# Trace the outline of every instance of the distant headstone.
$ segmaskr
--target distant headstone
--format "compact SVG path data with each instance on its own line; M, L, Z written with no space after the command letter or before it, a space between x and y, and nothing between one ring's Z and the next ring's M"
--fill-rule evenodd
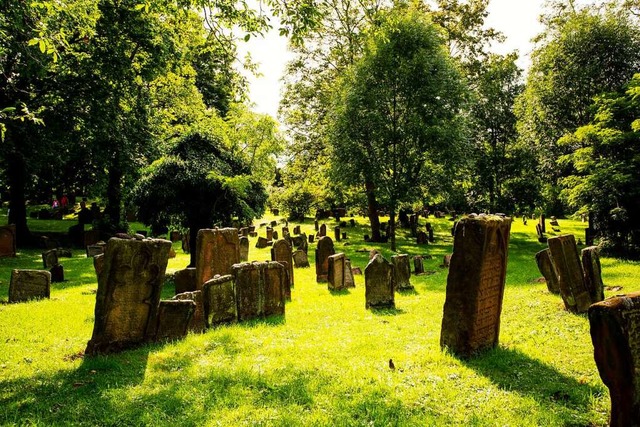
M51 275L50 271L22 269L13 269L9 286L8 302L12 303L28 301L34 299L50 299Z
M300 225L296 225L293 230L293 232L295 235L299 235L301 233L301 229Z
M339 242L340 240L341 242L341 231L340 227L335 227L334 230L335 241Z
M240 255L238 230L234 228L224 228L222 229L202 229L198 231L196 248L197 252L196 263L196 290L201 290L204 283L218 274L223 275L231 273L231 267L240 262Z
M414 289L413 285L410 283L411 271L409 257L407 254L399 254L391 257L394 270L394 284L395 290L407 290Z
M351 218L349 221L349 223L351 227L355 227L356 223L355 219Z
M268 242L273 240L274 238L274 233L273 228L269 227L267 227L266 230L266 239Z
M376 309L381 308L395 308L393 277L393 266L378 253L371 259L365 268L365 289L366 309L372 308Z
M98 276L98 288L96 297L95 318L93 333L85 351L86 355L118 351L154 339L156 333L158 308L171 242L166 240L154 239L140 240L111 238L107 244L104 255L104 266Z
M249 235L249 228L247 227L241 227L239 231L240 236L243 236L248 237Z
M278 223L277 222L276 220L272 220L270 223L271 228L272 227L276 227Z
M314 241L315 236L312 234L311 233L308 237L308 241L309 243L313 243Z
M318 220L315 220L314 223L314 227L316 232L320 231L319 230L319 224Z
M587 311L592 302L591 295L584 282L583 272L577 246L573 235L564 235L548 238L548 244L552 259L558 273L560 293L566 308L570 311L576 313L583 313Z
M423 258L422 256L414 256L413 260L414 262L414 274L418 275L424 273Z
M203 286L203 302L205 322L206 326L209 327L219 324L233 322L237 320L237 305L236 301L234 280L232 275L225 275L223 276L218 276L206 282Z
M203 295L203 291L195 291L189 292L180 293L176 295L171 299L176 300L189 300L194 302L195 304L194 310L189 323L188 328L189 331L199 333L204 331L206 326L205 321L204 306Z
M157 317L157 328L155 336L155 341L177 340L185 337L188 332L191 319L196 309L196 303L191 300L164 300L159 302Z
M428 240L431 244L432 243L435 241L434 238L434 232L433 228L429 228L427 232L428 232Z
M93 257L93 263L94 269L96 273L96 275L98 278L100 274L104 267L104 254L100 254Z
M338 253L328 257L328 290L341 290L345 288L345 277L346 259L344 253Z
M301 250L296 250L293 254L292 259L293 257L294 265L297 268L302 268L309 267L310 265L308 259L307 253Z
M50 269L54 266L58 265L59 262L58 257L57 249L54 249L43 252L42 255L43 265L44 269Z
M333 242L330 237L326 236L322 236L318 241L317 246L315 253L316 274L316 278L317 282L323 282L327 281L328 277L328 256L335 254Z
M188 292L193 292L197 290L196 281L196 268L187 268L180 270L176 271L174 275L175 291L176 295Z
M590 333L594 348L594 358L602 381L609 388L611 405L609 426L640 426L640 333L640 293L636 293L610 298L604 301L593 304L588 311L590 326Z
M417 231L416 238L416 243L419 244L428 244L428 234L423 231Z
M604 300L604 287L601 275L601 263L600 263L598 247L593 246L582 249L581 254L585 285L590 293L592 303L595 303Z
M277 231L274 230L272 234L272 241L274 241L278 240L279 236Z
M345 259L345 288L355 288L355 282L350 259Z
M52 283L59 283L64 282L64 269L62 265L61 264L57 264L50 268L51 280Z
M244 236L240 236L242 237L239 237L239 245L240 259L239 257L240 262L244 262L248 261L249 255L249 241L248 237Z
M277 240L271 249L271 260L283 263L286 263L287 271L289 279L289 283L292 288L294 285L294 279L293 264L292 249L289 243L285 240Z
M0 226L0 258L5 257L16 257L16 226L13 224L4 226Z
M549 293L560 294L560 289L558 279L558 273L551 257L550 249L544 249L536 253L535 257L538 268L540 272L543 276L546 282Z
M100 241L100 234L99 230L88 230L84 231L84 238L83 245L84 247L94 245L99 241Z
M257 241L255 247L260 249L268 247L269 245L268 246L269 241L265 238L261 236L259 236Z
M287 226L283 226L282 228L282 232L283 236L290 233L289 231L289 227Z
M461 219L457 227L449 272L447 280L446 297L443 313L440 344L459 356L468 357L482 350L493 348L498 344L502 303L505 284L511 219L494 216L482 216L473 218L468 217Z
M326 224L322 224L319 229L318 233L318 237L322 237L326 236Z

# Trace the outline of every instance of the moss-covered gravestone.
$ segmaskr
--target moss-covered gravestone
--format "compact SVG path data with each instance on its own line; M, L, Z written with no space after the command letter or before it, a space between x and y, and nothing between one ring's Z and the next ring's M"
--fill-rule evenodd
M601 265L599 257L599 251L597 246L592 246L582 249L581 254L585 285L590 294L592 302L595 303L604 300L604 286L601 275Z
M396 290L409 290L414 289L413 285L410 283L411 271L409 257L406 253L392 256L392 263L394 267L394 284Z
M286 266L289 277L289 281L290 287L294 287L294 278L293 263L292 250L291 246L287 240L283 239L276 241L271 249L271 257L272 261L278 261L276 262L286 263Z
M379 252L371 258L364 271L365 279L365 297L366 303L365 305L367 309L372 308L376 309L381 308L395 308L394 289L393 267Z
M12 271L9 289L8 301L12 303L28 301L34 299L47 299L50 297L51 275L50 271L22 269L14 269Z
M193 301L195 304L194 310L189 322L188 327L188 331L199 333L204 331L206 326L204 310L203 291L194 291L192 292L184 292L176 295L171 299L176 300L186 300Z
M219 324L233 322L237 320L237 308L234 279L232 275L226 275L222 276L218 276L206 282L203 287L203 300L205 321L207 328Z
M275 315L285 315L285 273L284 266L277 262L253 262L233 265L233 275L235 279L235 292L237 307L238 320L247 320Z
M495 347L498 343L500 326L500 318L505 284L511 219L502 217L481 215L477 217L468 217L461 219L456 228L453 251L447 280L446 297L443 313L440 344L461 357L469 357L478 352Z
M183 338L187 335L191 319L196 309L196 303L192 300L164 300L159 302L157 318L157 326L156 330L155 341L175 340Z
M545 249L538 252L535 256L537 265L540 272L545 279L547 286L549 292L556 294L560 294L560 289L558 279L558 274L554 263L553 262L549 249Z

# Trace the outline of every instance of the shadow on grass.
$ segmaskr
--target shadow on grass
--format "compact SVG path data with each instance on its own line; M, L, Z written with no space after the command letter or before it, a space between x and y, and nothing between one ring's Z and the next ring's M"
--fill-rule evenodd
M258 325L274 326L278 326L282 325L286 323L286 319L285 315L273 315L263 318L259 318L239 321L238 324L241 326L247 326L252 327Z
M395 308L380 308L370 307L369 309L372 313L373 314L379 316L392 316L401 315L405 313L405 311L401 309Z
M330 294L333 296L346 296L351 294L351 293L348 288L347 290L346 288L344 289L335 290L329 289Z
M419 295L419 293L415 288L401 289L396 290L397 293L404 296Z
M564 374L553 367L530 357L520 351L498 347L469 360L464 360L463 363L489 379L501 389L529 395L537 399L553 402L565 406L580 407L586 409L590 406L591 396L601 394L603 390L581 383L575 379Z

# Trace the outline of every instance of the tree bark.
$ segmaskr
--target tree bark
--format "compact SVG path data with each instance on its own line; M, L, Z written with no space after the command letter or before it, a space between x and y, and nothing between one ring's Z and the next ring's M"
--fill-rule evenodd
M375 195L375 187L373 183L368 180L365 184L366 193L367 197L368 211L368 215L370 222L372 235L370 239L374 242L381 242L380 223L378 213L378 206Z
M396 250L395 221L396 214L395 210L395 206L391 207L389 225L390 231L391 251L393 252L397 251Z
M30 242L31 234L29 230L27 222L26 199L25 195L27 178L26 163L23 154L13 149L7 156L6 161L6 169L7 181L10 189L9 210L8 223L16 225L16 241L17 245L22 246ZM4 142L10 144L9 140Z
M122 167L119 160L118 155L115 155L111 162L109 170L107 193L107 204L105 211L109 218L110 226L113 230L117 230L119 227L121 221L122 191L122 180L123 176ZM127 231L125 230L118 230L120 231Z

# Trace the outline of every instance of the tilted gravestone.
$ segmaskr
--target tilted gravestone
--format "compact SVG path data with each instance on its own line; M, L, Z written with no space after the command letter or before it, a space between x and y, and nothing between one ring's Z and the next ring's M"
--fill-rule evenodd
M365 268L364 272L365 278L365 295L366 303L365 305L367 309L372 308L376 309L381 308L395 308L394 289L393 266L378 252L369 262Z
M548 243L552 259L558 274L558 281L561 295L566 308L570 311L576 313L582 313L586 312L591 304L597 301L592 301L591 295L584 282L583 271L574 236L572 235L563 235L549 238Z
M248 237L244 236L240 236L242 237L239 237L239 258L240 262L244 262L248 261L249 255L249 241Z
M97 244L95 245L90 245L86 247L86 254L87 258L93 257L104 253L105 245L103 244Z
M188 300L193 301L195 305L193 313L189 322L188 329L190 331L199 333L204 331L206 326L205 321L204 310L203 291L194 291L192 292L186 292L180 293L176 295L171 299L176 300Z
M205 321L207 327L223 323L233 322L237 320L237 306L235 292L235 283L232 275L226 275L222 276L218 276L206 282L203 287L203 302Z
M177 340L183 338L187 335L192 317L196 309L196 303L192 300L163 300L159 302L157 317L157 326L154 341Z
M406 253L392 256L392 263L394 267L394 284L395 290L409 290L414 289L413 285L410 283L411 271L409 257Z
M271 249L271 257L272 261L282 262L287 263L287 270L289 278L289 283L292 288L294 285L294 279L293 264L292 249L289 243L285 240L277 240Z
M58 258L57 249L51 249L53 250L49 250L42 253L42 257L44 269L50 269L55 266L58 265L59 262Z
M330 237L326 236L322 236L318 241L317 246L315 253L316 273L316 278L317 282L326 282L328 278L328 256L335 254L333 242Z
M175 294L181 294L187 292L192 292L197 290L196 281L196 268L186 268L181 270L176 271L174 275L175 290Z
M500 319L506 275L511 219L494 216L483 216L462 218L456 229L453 252L448 276L440 340L441 347L445 348L462 357L469 357L480 351L496 347L499 339Z
M414 274L418 275L424 273L423 257L421 256L414 256L413 260L414 262Z
M297 268L301 268L310 267L310 265L308 259L307 253L301 250L298 250L294 252L292 257L294 262L294 266Z
M0 258L5 257L16 257L16 226L13 224L4 226L0 226Z
M601 275L601 266L599 256L598 247L593 246L582 249L581 253L582 263L584 274L585 285L590 293L592 302L595 303L604 300L604 287Z
M49 271L21 269L14 269L12 271L9 289L8 302L12 303L28 301L34 299L46 299L50 298L51 274Z
M640 292L625 295L611 298L591 305L588 311L590 326L590 333L594 348L594 357L602 381L609 388L611 404L610 426L640 426Z
M558 273L551 257L550 249L545 249L538 252L535 256L537 265L541 273L545 279L547 286L549 292L556 294L560 294L560 289L558 279Z
M355 288L355 282L350 259L345 259L345 287L348 288Z
M221 229L202 229L198 231L196 248L197 252L196 263L196 290L201 290L204 283L212 278L217 274L221 275L230 274L232 266L240 262L240 255L238 230L234 228L225 228Z
M153 239L141 240L111 238L107 244L103 260L104 264L98 276L98 288L96 297L95 320L92 338L88 343L85 354L90 355L118 351L154 339L156 335L158 306L171 244L168 240Z
M292 286L291 281L292 277L289 275L289 271L290 265L288 262L284 261L276 261L279 263L283 265L285 274L284 275L284 280L285 298L287 301L291 301L291 288Z
M233 266L233 273L235 280L235 289L237 308L238 320L246 320L274 315L285 315L285 275L284 266L277 262L254 262L237 264Z
M341 290L346 287L345 282L345 277L346 259L344 253L337 253L339 254L330 255L328 258L328 274L327 278L329 290Z

